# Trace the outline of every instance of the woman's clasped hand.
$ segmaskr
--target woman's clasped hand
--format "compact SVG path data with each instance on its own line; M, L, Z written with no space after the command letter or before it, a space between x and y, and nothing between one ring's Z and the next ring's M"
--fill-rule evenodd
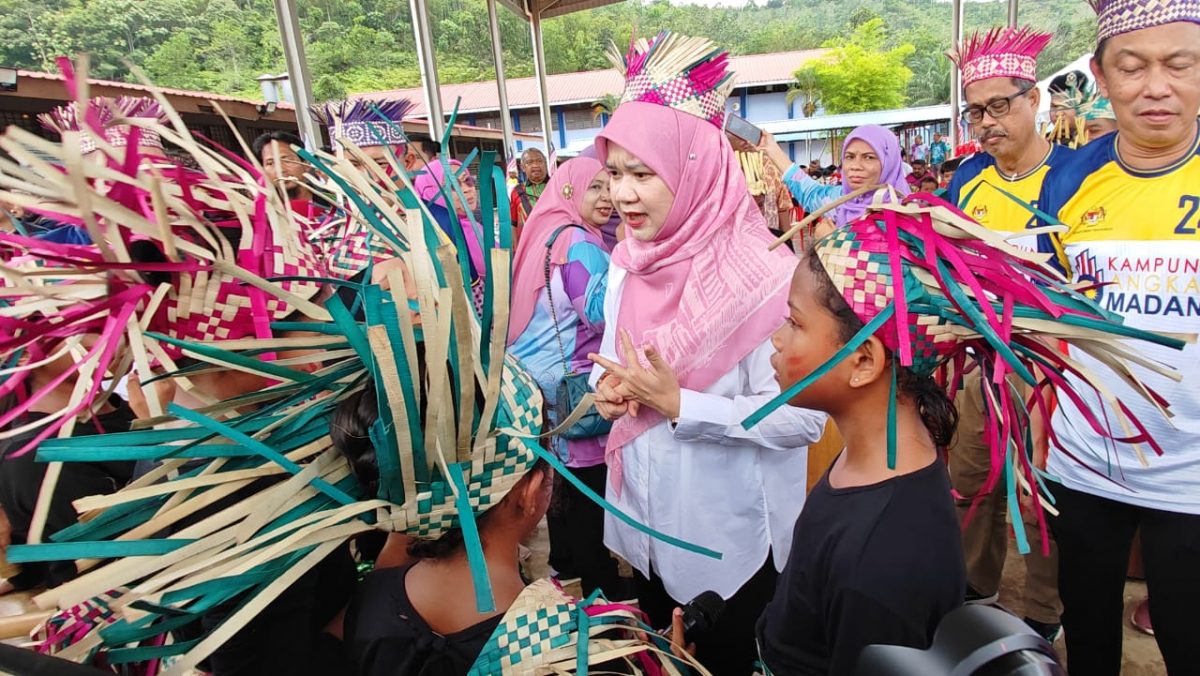
M595 353L587 355L593 362L606 370L606 375L601 378L596 387L596 407L603 418L613 421L627 414L636 418L642 406L649 407L669 419L676 419L680 413L681 390L678 378L671 367L654 346L646 345L641 349L647 363L640 361L630 333L622 328L619 333L624 366Z

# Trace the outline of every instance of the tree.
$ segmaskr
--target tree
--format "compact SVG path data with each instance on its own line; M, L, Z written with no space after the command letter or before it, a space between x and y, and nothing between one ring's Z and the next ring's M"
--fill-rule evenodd
M620 95L616 94L608 93L597 99L593 104L593 120L599 119L604 115L612 115L620 104Z
M812 76L825 108L831 114L858 112L899 108L904 105L906 87L913 74L905 64L905 59L914 52L914 47L908 43L884 50L887 38L883 19L870 19L857 27L849 39L834 39L825 44L833 51L825 57L805 66L796 72L797 79Z
M53 70L55 56L90 52L93 77L133 81L125 60L144 68L161 84L228 94L257 95L256 76L285 70L272 0L0 0L0 65L37 70ZM769 0L732 7L673 4L667 0L630 0L546 20L542 26L550 74L605 68L604 50L611 41L624 48L632 36L648 37L665 28L706 37L736 55L805 49L828 44L871 65L865 55L884 54L910 43L917 48L905 64L915 74L907 87L912 102L942 99L942 73L949 69L940 55L949 45L950 3L939 0ZM337 94L415 86L419 81L409 0L296 0L312 77L321 98ZM495 76L484 0L427 0L441 81L448 83L490 79ZM1095 41L1095 18L1086 4L1075 0L1043 0L1022 4L1022 22L1054 29L1055 37L1038 62L1041 72L1052 71L1089 50ZM533 75L528 23L511 11L498 13L507 78ZM868 69L834 88L853 99L856 86L905 90L901 77L886 68L879 72ZM1004 23L1004 2L976 2L967 15L967 32ZM830 111L842 109L838 97L806 88L792 97L805 96L806 115L814 114L818 100ZM851 108L903 105L894 99L854 104Z
M923 54L915 57L911 62L913 77L908 86L907 92L910 105L937 105L949 102L951 92L950 61L941 54Z
M809 70L803 69L794 72L796 79L789 89L786 96L786 102L789 107L799 98L803 98L804 103L801 109L804 117L811 117L816 111L820 104L821 91L818 80L814 73Z

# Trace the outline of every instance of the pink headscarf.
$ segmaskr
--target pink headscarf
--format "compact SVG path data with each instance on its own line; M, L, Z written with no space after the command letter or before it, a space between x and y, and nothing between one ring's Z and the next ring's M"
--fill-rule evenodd
M609 142L618 144L639 158L669 185L675 197L665 225L653 242L641 242L629 236L614 249L612 263L628 270L615 328L629 330L636 346L653 344L676 373L683 388L704 391L769 338L785 317L788 286L797 261L787 249L767 250L773 239L754 203L732 149L720 129L697 117L652 103L630 102L621 105L595 142L601 159L607 161ZM616 421L608 438L606 455L614 488L619 490L621 479L620 448L662 420L662 416L645 408L637 418L626 416Z
M445 207L445 197L440 191L445 182L444 166L442 160L438 159L430 162L422 173L417 174L413 180L413 184L418 196L422 201L429 202ZM460 161L452 159L448 161L452 171L457 171L462 166Z
M444 160L438 159L428 163L427 168L413 179L413 186L419 199L447 208L445 196L441 186L446 185ZM485 269L484 255L478 233L465 212L465 206L460 206L450 211L457 214L473 269L478 276L482 276ZM451 171L456 171L463 165L460 161L452 159L448 161ZM469 170L462 170L460 181L470 175ZM448 185L445 190L452 191Z
M547 242L555 229L566 224L576 224L582 226L602 241L603 237L599 228L583 219L580 212L587 189L596 175L602 171L603 165L595 159L580 157L564 163L549 180L540 198L528 216L515 256L508 343L512 345L530 323L541 290L545 285L544 268ZM565 263L571 238L564 232L555 242L551 256L552 263L560 265Z

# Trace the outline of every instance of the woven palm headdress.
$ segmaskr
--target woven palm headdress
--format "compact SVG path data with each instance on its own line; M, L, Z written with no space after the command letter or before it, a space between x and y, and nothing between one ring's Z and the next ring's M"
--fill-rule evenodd
M1079 404L1090 427L1117 442L1149 445L1157 454L1163 452L1134 415L1103 386L1104 379L1057 349L1060 341L1076 346L1118 374L1164 415L1169 416L1168 403L1137 379L1129 365L1137 364L1172 378L1180 377L1170 366L1150 361L1121 339L1135 339L1178 348L1195 337L1163 335L1126 326L1120 316L1103 309L1046 263L1046 256L1025 252L1007 243L1002 235L979 226L946 202L927 196L911 196L896 204L877 201L865 216L818 241L812 250L840 295L864 325L830 360L743 422L749 428L820 378L872 336L878 336L892 353L892 398L888 414L888 464L895 467L895 423L896 367L906 367L919 376L935 376L952 393L958 390L965 374L978 369L983 384L986 413L985 437L991 448L991 472L975 504L1003 479L1013 515L1018 513L1017 493L1031 494L1034 510L1054 510L1041 473L1033 464L1030 415L1036 410L1049 420L1049 388ZM1084 405L1077 387L1093 391L1122 414L1117 421L1102 421ZM1026 402L1005 381L1010 374L1033 389ZM1028 552L1028 544L1019 518L1012 519L1021 553ZM1055 447L1067 453L1053 437Z
M343 157L300 152L346 203L355 205L366 227L390 248L397 264L379 271L386 284L353 283L304 275L287 276L274 283L229 265L229 274L263 292L267 308L275 301L304 312L261 316L270 334L198 335L179 346L207 368L244 370L271 379L267 387L191 411L174 404L130 433L50 440L37 447L38 459L46 462L153 461L158 466L116 493L77 500L80 523L51 535L47 543L10 547L8 561L76 560L81 576L36 597L38 606L63 610L45 626L43 648L82 662L102 651L108 664L129 665L171 656L168 673L185 673L223 644L293 582L353 536L368 530L398 531L431 538L452 527L461 528L481 611L494 607L475 517L498 502L540 457L595 500L604 503L537 442L542 430L542 398L534 381L506 352L511 233L507 225L483 227L488 265L485 311L477 317L468 299L463 256L424 212L391 198L410 186L407 177L365 176ZM94 221L99 251L122 238L103 237L109 231L134 230L166 251L168 271L175 254L192 251L173 228L150 227L140 212L91 209L108 199L78 173L92 170L66 157L61 168L45 166L18 174L28 183L64 176L41 193ZM291 213L275 192L221 151L197 145L167 107L176 125L159 133L210 169L199 184L181 184L233 206L242 203L227 196L246 194L256 218L285 222ZM372 382L379 402L378 419L369 432L380 472L376 493L368 495L332 442L329 428L335 409ZM215 607L236 602L236 610L208 634L182 644L164 640L171 630L192 623ZM6 150L33 145L48 153L69 154L71 145L54 146L14 129L0 139ZM142 198L177 190L151 171L137 180L120 179ZM504 175L497 167L480 188L484 215L493 214L494 196L504 196ZM340 290L314 303L285 290L285 281L303 286L325 284ZM617 512L634 526L668 542L710 555L716 553L661 535ZM99 269L123 274L133 266L119 262ZM198 210L180 210L188 223ZM485 153L481 166L493 166L494 158ZM362 152L347 142L345 155Z

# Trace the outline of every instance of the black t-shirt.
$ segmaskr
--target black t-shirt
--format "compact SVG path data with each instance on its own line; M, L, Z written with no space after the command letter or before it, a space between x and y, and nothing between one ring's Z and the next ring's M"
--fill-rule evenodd
M34 510L48 464L36 461L36 447L17 457L9 457L38 435L38 430L31 430L0 441L0 502L11 524L13 544L26 544ZM134 463L130 461L65 462L50 503L43 534L46 538L78 521L72 502L86 496L115 493L132 478ZM20 590L42 585L52 588L76 576L74 561L54 561L23 564L21 573L9 581ZM75 437L128 431L134 418L133 412L125 401L114 395L110 399L113 411L93 417L90 421L76 423L73 433ZM31 413L20 417L12 426L21 426L45 417L46 413Z
M775 596L758 622L757 633L762 659L774 675L851 675L862 648L875 643L927 648L942 617L962 603L965 589L965 569L960 532L946 469L939 460L924 469L872 485L835 490L829 483L828 472L813 489L797 522L789 559L777 586Z
M346 611L343 630L343 643L354 673L360 676L463 676L468 672L502 618L499 614L453 634L441 635L434 632L411 604L405 586L405 578L411 566L375 570L362 581Z

